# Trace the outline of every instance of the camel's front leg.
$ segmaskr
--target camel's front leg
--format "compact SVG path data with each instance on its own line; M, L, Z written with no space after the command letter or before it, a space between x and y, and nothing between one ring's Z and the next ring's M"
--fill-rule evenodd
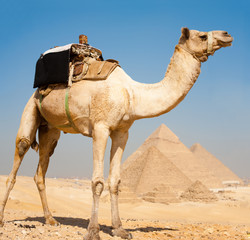
M120 166L123 153L127 142L128 136L128 132L114 131L116 132L112 132L111 136L112 140L112 144L110 160L109 184L110 195L111 201L112 226L113 228L113 235L116 236L120 237L124 239L132 239L132 235L122 228L122 224L119 215L118 202L118 198L120 179Z
M86 240L100 240L99 231L98 217L99 201L100 197L104 187L104 179L103 175L104 161L104 157L108 136L109 138L109 131L106 126L105 126L101 124L97 124L99 125L95 125L93 132L93 168L92 185L93 201L91 218L88 227L88 232L86 236L83 238Z

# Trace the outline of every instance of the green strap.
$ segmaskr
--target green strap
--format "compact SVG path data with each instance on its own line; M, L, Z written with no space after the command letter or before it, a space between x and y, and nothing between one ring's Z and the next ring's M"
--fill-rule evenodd
M69 96L69 92L70 88L69 86L66 90L65 97L65 109L68 120L71 126L76 132L80 132L79 130L74 123L72 119L70 114L68 100Z
M53 127L58 128L68 128L73 127L74 129L75 130L79 132L75 126L76 125L72 125L72 123L74 124L70 116L68 102L68 88L66 89L65 104L65 108L68 119L69 120L69 124L59 125L55 126L50 123ZM48 122L46 119L45 115L42 109L42 106L43 96L44 95L40 94L39 99L39 109L41 114L44 119ZM67 97L67 101L66 99Z

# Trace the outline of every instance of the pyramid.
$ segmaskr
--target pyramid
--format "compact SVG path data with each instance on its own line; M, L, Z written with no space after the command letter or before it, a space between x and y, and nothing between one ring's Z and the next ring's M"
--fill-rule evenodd
M208 202L216 201L218 200L214 193L212 192L199 181L198 180L192 184L180 197L180 198L185 200L192 201L197 202L195 201Z
M219 178L221 182L226 181L239 181L240 184L243 184L243 181L227 167L219 160L213 155L204 148L198 143L195 143L190 149L193 153L194 155L198 157L204 166L211 169L211 170L217 178Z
M164 185L166 189L166 192L170 192L169 188L173 189L173 193L177 195L178 193L182 192L191 184L191 180L187 177L170 161L155 147L151 146L142 153L138 158L130 159L129 165L124 163L125 167L122 168L121 175L121 181L122 185L130 188L134 192L138 194L142 194L146 193L151 192L157 187L161 186L160 192L164 194L164 189L161 187Z
M119 203L138 203L142 201L141 199L136 196L136 194L127 187L121 187L119 191Z
M163 124L155 130L144 142L138 149L127 158L122 167L125 169L125 168L129 167L130 163L132 162L148 149L150 146L154 146L156 147L158 142L162 140L165 141L170 141L178 143L179 142L179 138L168 128L167 129L166 125Z
M149 202L156 203L161 203L166 204L179 202L179 200L177 197L177 196L172 188L163 184L159 184L159 185L152 190L152 191L142 194L142 199Z
M142 202L142 199L137 197L137 195L127 187L121 186L119 189L119 203L138 203ZM107 192L102 195L101 200L103 202L110 202L110 194L111 193Z
M166 125L162 124L161 126L156 129L134 153L128 157L128 159L124 162L123 167L124 170L130 168L130 164L134 163L135 159L139 159L139 158L146 150L152 146L156 148L170 161L185 175L193 182L200 180L206 187L211 188L215 188L222 187L221 181L206 167L202 163L199 158L196 157L179 139Z

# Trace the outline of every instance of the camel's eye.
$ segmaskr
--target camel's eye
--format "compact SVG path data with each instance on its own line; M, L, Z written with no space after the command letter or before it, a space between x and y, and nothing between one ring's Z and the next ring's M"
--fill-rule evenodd
M200 37L203 41L206 40L207 40L207 35L201 35Z

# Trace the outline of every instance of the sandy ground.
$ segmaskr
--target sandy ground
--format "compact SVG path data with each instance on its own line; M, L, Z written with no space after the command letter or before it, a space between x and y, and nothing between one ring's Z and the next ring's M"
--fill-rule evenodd
M205 239L214 239L218 240L223 239L250 239L250 187L238 187L240 188L223 189L226 191L216 193L219 201L212 203L182 202L178 203L164 204L151 203L143 201L139 203L124 203L120 204L120 214L124 228L131 232L134 239L192 239L196 240ZM17 240L26 239L82 239L86 232L91 210L92 196L89 180L63 179L47 179L47 192L50 209L54 216L61 224L60 226L48 226L44 224L43 214L38 192L32 178L28 177L17 177L17 182L11 194L5 210L5 223L4 227L0 228L0 239L13 239ZM101 227L100 235L103 240L110 239L121 239L116 237L112 237L111 231L110 206L108 202L102 201L100 205L99 220ZM0 176L0 197L2 198L5 191L5 186L6 176ZM103 195L108 194L105 189Z

